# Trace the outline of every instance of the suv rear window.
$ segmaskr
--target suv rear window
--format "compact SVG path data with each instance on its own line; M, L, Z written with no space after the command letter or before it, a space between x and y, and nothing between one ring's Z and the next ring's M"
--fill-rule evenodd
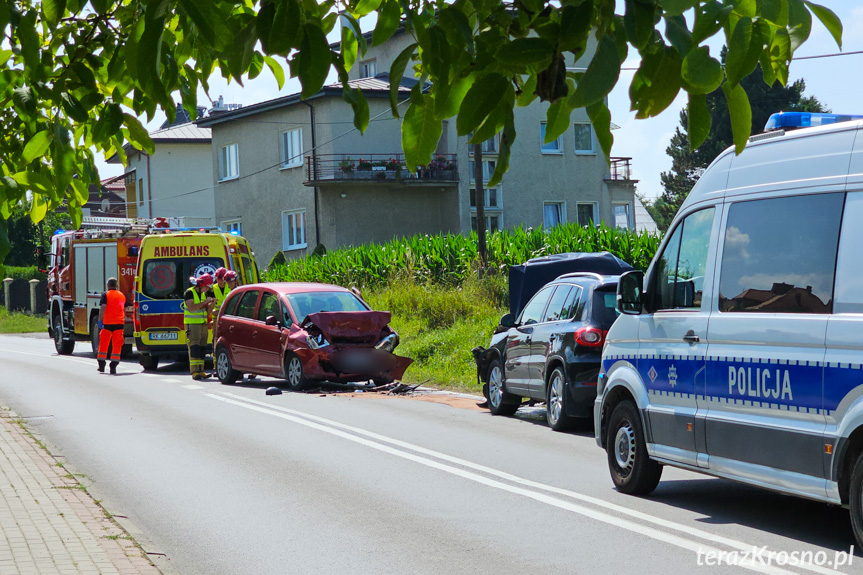
M609 329L619 314L616 303L616 285L604 286L594 290L591 313L593 321L602 329Z

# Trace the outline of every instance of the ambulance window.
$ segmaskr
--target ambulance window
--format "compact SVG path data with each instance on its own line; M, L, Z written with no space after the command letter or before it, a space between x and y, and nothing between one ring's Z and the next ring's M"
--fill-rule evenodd
M715 208L707 208L688 215L675 229L662 255L657 261L654 274L656 295L654 300L656 309L674 309L697 310L701 308L704 278L706 271L708 249L715 212Z
M257 281L255 271L252 260L246 254L241 256L243 267L243 284L256 283Z
M243 296L237 309L236 315L243 318L254 319L255 306L260 292L256 289L251 291L247 291Z
M805 313L831 314L834 277L842 212L845 196L843 192L738 202L730 206L724 241L719 288L719 311L724 312Z
M177 262L170 260L150 260L145 263L144 270L144 277L143 294L149 297L160 299L175 299L181 297L177 284L177 275L178 267Z

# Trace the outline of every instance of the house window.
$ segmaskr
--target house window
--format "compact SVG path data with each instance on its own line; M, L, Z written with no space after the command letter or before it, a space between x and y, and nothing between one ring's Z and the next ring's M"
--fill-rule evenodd
M361 62L360 66L361 78L371 78L376 76L376 60L372 59L364 62Z
M281 168L290 168L302 166L303 162L302 151L302 130L299 128L280 133L281 160Z
M306 239L305 218L305 210L295 210L291 211L282 211L282 250L285 251L305 248L307 245Z
M549 230L560 225L560 224L565 223L567 219L566 214L566 202L544 202L543 207L543 226L545 230Z
M492 154L496 155L498 152L497 135L481 143L482 154ZM469 154L473 156L474 150L474 144L468 144ZM473 134L469 134L468 141L473 137Z
M596 203L577 203L577 210L578 224L582 226L593 226L599 224L599 219L597 213L597 209L598 207Z
M138 202L139 206L143 207L144 201L144 186L145 178L141 178L138 182Z
M615 228L623 228L628 229L632 228L631 211L631 207L629 203L613 204L613 220Z
M218 161L219 165L219 181L233 179L238 177L238 144L231 144L220 148Z
M502 190L499 188L484 188L483 192L485 197L484 208L486 223L486 229L490 231L499 230L503 229L502 196ZM477 220L476 215L476 193L475 189L471 188L469 194L471 213L471 225L473 230L476 231Z
M494 172L496 168L496 161L492 160L483 160L483 181L489 181ZM475 163L472 161L469 162L470 177L470 181L473 182L475 181Z
M540 138L541 152L545 154L558 154L562 153L562 142L560 137L548 143L545 143L546 129L546 123L542 122L540 126Z
M592 125L588 123L577 123L574 125L575 143L575 154L594 154L595 150L592 129Z
M242 235L241 222L241 218L223 221L222 220L221 227L227 232L236 235Z

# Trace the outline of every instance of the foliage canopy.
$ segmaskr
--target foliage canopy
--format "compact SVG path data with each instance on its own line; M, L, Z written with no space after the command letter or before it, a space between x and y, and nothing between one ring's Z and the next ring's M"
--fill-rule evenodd
M453 2L411 0L0 0L0 25L6 39L0 52L0 120L4 134L0 151L0 262L10 249L5 222L27 196L34 223L65 201L75 223L79 223L89 184L99 182L94 154L119 155L125 162L124 141L150 154L155 148L139 118L152 119L160 107L173 122L175 93L193 115L199 87L205 89L213 72L241 83L268 68L281 86L286 75L281 63L288 62L290 75L299 78L305 98L319 91L333 67L344 87L344 99L353 106L355 127L366 130L370 112L363 94L347 85L347 72L368 48L358 21L371 13L378 15L371 42L382 44L401 26L416 40L393 63L389 76L399 78L412 59L420 82L411 94L402 129L406 161L410 170L429 159L441 133L442 120L456 116L459 135L473 134L473 144L502 132L499 161L490 185L495 185L508 168L510 147L516 136L513 109L537 99L550 102L546 140L551 142L566 129L573 109L586 107L605 154L611 149L610 116L604 100L618 80L621 64L634 49L642 60L629 89L633 109L641 119L660 114L682 89L689 94L689 135L694 148L706 138L711 125L705 96L720 86L727 97L735 146L741 150L749 136L751 109L741 81L761 63L766 83L787 82L790 58L810 34L813 16L821 21L841 46L842 24L831 10L805 0L625 0L623 15L615 14L615 0L457 0ZM716 34L724 34L729 56L724 67L703 44ZM326 36L341 24L341 50L331 49ZM592 33L598 45L590 62L580 61ZM571 56L582 70L567 70L565 56ZM399 114L393 89L393 115Z

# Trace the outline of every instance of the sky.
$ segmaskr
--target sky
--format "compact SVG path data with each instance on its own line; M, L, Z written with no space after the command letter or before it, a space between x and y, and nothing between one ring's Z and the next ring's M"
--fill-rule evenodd
M621 128L613 132L615 141L611 156L632 158L633 178L639 180L637 191L650 199L662 193L660 173L669 170L672 162L665 150L679 122L679 112L686 106L686 96L683 91L671 106L655 118L637 120L630 108L628 90L634 71L623 70L617 85L608 98L613 122ZM829 109L836 113L863 114L863 104L860 97L863 92L863 54L808 60L791 61L789 82L801 78L806 82L806 95L814 95ZM237 103L246 106L263 101L298 92L300 88L298 81L288 79L281 90L266 67L259 77L240 85L236 83L227 84L222 77L211 78L209 97L216 101L221 94L226 103ZM836 12L844 26L842 53L863 50L863 1L833 0L820 0L822 4ZM811 38L795 53L796 57L840 53L834 39L814 17ZM122 166L99 162L99 170L102 178L122 174ZM721 34L708 43L712 54L717 58L724 38ZM637 52L630 47L630 57L622 68L637 68L639 62ZM147 126L151 131L159 128L165 116L161 114ZM207 94L200 92L199 105L208 106ZM335 73L331 73L328 83L336 83ZM338 40L333 34L332 41Z

